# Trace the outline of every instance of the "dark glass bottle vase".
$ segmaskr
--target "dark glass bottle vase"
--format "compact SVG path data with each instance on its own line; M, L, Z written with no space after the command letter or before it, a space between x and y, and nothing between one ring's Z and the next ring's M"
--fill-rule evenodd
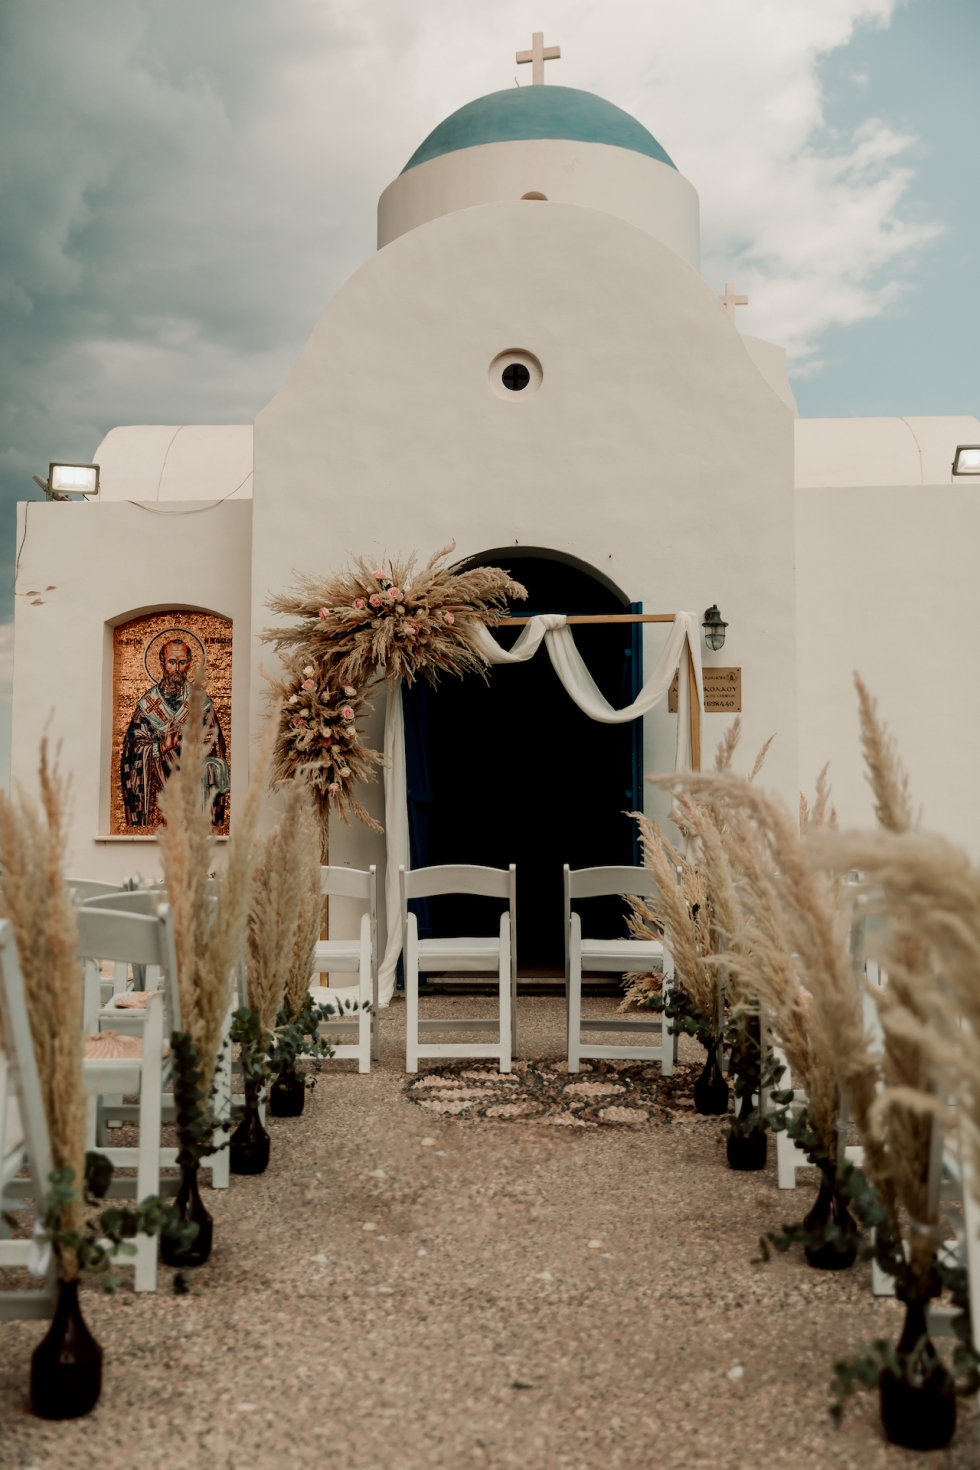
M206 1263L211 1254L213 1239L213 1221L200 1196L198 1184L198 1165L181 1165L181 1181L175 1204L182 1222L198 1224L198 1234L187 1246L166 1235L161 1235L161 1258L166 1265L179 1269L195 1268Z
M802 1222L807 1231L815 1231L832 1223L842 1231L853 1235L857 1233L856 1223L836 1188L835 1179L823 1176L814 1204ZM804 1255L810 1266L818 1270L835 1271L847 1269L855 1263L857 1252L856 1244L843 1249L833 1242L828 1242L819 1247L804 1246Z
M728 1136L726 1149L729 1166L736 1171L758 1171L765 1167L767 1160L768 1132L764 1127L757 1127L743 1132L733 1132ZM740 1123L746 1123L754 1111L751 1092L746 1092L741 1098L737 1113Z
M696 1112L703 1115L723 1115L728 1111L729 1088L718 1062L717 1049L713 1047L708 1050L704 1067L694 1085L694 1100Z
M271 1115L278 1117L296 1117L303 1113L305 1102L306 1084L303 1076L291 1068L277 1075L270 1089L269 1104Z
M953 1437L956 1425L956 1401L954 1381L942 1362L928 1334L926 1317L927 1301L916 1298L906 1303L906 1319L896 1353L904 1372L900 1376L887 1369L883 1370L879 1383L879 1400L882 1425L889 1440L903 1447L916 1450L931 1450L945 1447ZM917 1355L915 1350L924 1337L925 1341Z
M57 1302L50 1328L31 1356L30 1395L35 1414L44 1419L59 1420L78 1418L88 1414L96 1406L101 1393L103 1351L90 1332L82 1317L78 1297L78 1279L71 1281L59 1281Z
M257 1175L263 1173L268 1166L270 1154L270 1138L260 1118L258 1109L260 1086L248 1084L246 1088L246 1107L245 1114L230 1137L230 1171L239 1175Z

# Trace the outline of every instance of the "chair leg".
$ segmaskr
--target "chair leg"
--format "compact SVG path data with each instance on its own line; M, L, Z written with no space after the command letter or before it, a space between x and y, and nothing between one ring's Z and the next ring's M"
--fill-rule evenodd
M567 1005L568 1023L567 1046L567 1073L578 1073L580 1069L581 1049L581 977L582 973L581 954L581 925L578 913L572 913L569 952L569 972L567 986Z
M365 1075L371 1071L372 1015L364 1007L370 1003L372 994L371 973L371 956L369 919L365 915L362 926L359 979L359 996L360 1008L358 1016L358 1072Z
M228 1119L230 1124L232 1097L232 1064L230 1036L230 1010L224 1028L225 1040L219 1055L216 1071L216 1093L214 1102L215 1114L219 1119ZM216 1189L226 1189L230 1187L230 1154L228 1144L231 1130L229 1126L216 1129L213 1141L220 1151L210 1156L211 1172L211 1188Z
M412 1074L418 1072L419 1018L417 924L414 914L409 914L407 925L407 939L404 958L404 976L406 1007L406 1072Z
M512 965L510 923L509 913L505 912L501 919L500 930L499 973L499 1026L500 1056L499 1069L502 1074L509 1074L512 1070L512 1054L511 1050L513 1037L512 1028Z
M158 995L150 999L143 1039L143 1055L140 1082L139 1143L137 1174L137 1202L159 1193L160 1182L159 1163L161 1138L163 1013L162 996ZM157 1282L157 1238L140 1234L136 1239L135 1288L136 1292L155 1291Z

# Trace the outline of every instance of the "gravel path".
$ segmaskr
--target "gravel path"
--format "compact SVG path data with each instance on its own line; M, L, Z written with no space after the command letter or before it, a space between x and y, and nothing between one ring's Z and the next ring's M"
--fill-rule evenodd
M266 1176L234 1179L228 1193L204 1193L216 1220L214 1253L188 1297L171 1296L166 1269L156 1296L84 1294L87 1319L107 1352L103 1400L88 1420L50 1425L31 1417L26 1404L30 1352L43 1333L41 1323L0 1323L0 1466L49 1470L134 1470L165 1465L188 1470L270 1470L298 1465L413 1470L417 1467L517 1467L521 1470L758 1467L827 1470L976 1466L979 1458L975 1409L962 1409L957 1437L947 1453L917 1456L884 1443L874 1399L859 1395L837 1432L825 1412L832 1361L877 1335L896 1336L900 1309L872 1297L867 1266L836 1276L814 1272L795 1254L761 1268L750 1263L759 1233L801 1213L812 1189L779 1194L774 1170L738 1175L726 1168L721 1122L688 1118L586 1128L434 1116L408 1100L403 1065L404 1008L397 1004L383 1017L384 1056L369 1078L335 1065L325 1071L299 1120L270 1120L274 1155ZM520 1002L524 1057L562 1056L563 1002L534 997ZM438 1013L491 1014L489 1001L460 999L427 1003Z

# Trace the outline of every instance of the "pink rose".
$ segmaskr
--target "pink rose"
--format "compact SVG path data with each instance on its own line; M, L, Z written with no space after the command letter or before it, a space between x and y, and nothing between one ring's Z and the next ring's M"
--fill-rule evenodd
M376 569L372 572L372 576L379 581L384 579L384 573L383 569Z
M419 626L411 622L408 626L409 632L413 635L418 635L419 631Z
M454 614L450 612L446 612L444 615L444 620L446 624L450 626L454 625L455 619Z
M331 744L331 739L321 738L319 743L322 749L326 749L330 748Z
M352 721L355 717L354 712L350 705L345 705L341 711L341 716L344 721Z
M350 697L354 697L356 694L356 688L351 685L347 684L342 687L344 694Z
M330 611L325 607L321 607L319 610L319 618L324 619L328 618L330 615Z
M375 593L369 598L370 605L375 608L379 608L382 604L382 598L380 594Z
M305 723L301 717L298 716L293 719L292 723L294 727L302 729Z
M393 585L388 590L388 596L394 603L401 599L403 594L398 587Z
M361 598L355 598L353 605L354 609L359 611L365 609L365 600Z
M302 687L306 690L312 690L315 688L315 684L312 679L308 679L303 682Z
M340 791L340 783L336 782L331 782L328 786L328 793L335 795Z

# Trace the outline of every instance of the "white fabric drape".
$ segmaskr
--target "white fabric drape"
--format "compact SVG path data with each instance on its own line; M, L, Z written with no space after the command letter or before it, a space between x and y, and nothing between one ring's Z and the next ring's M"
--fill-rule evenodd
M516 664L531 660L544 640L553 666L566 691L579 708L597 722L612 724L629 722L652 710L667 694L675 672L679 671L679 710L675 770L691 768L691 710L690 665L694 671L698 707L703 710L703 687L698 624L694 614L678 613L674 619L665 649L633 704L619 711L609 704L596 685L575 644L564 615L548 614L532 617L510 651L503 649L485 626L480 629L480 648L490 665ZM379 1005L387 1007L394 989L397 963L401 950L399 866L410 867L404 723L401 684L389 689L384 744L385 823L387 843L387 864L385 891L388 934L386 950L379 972Z

